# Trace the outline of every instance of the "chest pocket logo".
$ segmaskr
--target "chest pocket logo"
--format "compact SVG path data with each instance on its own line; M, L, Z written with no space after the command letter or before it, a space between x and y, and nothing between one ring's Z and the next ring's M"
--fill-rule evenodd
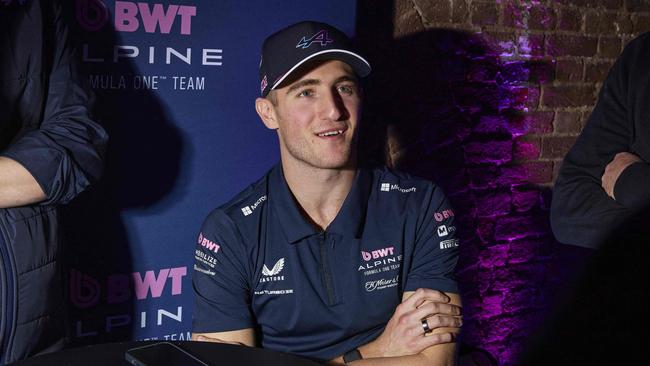
M266 265L263 266L262 273L265 276L273 276L277 275L281 272L284 267L284 262L285 262L284 258L280 258L275 264L271 270L270 271Z

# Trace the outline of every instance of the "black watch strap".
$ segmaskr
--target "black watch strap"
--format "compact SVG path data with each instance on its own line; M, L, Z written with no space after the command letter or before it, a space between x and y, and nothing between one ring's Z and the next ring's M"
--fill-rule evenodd
M363 359L363 358L359 350L355 348L356 349L351 350L347 352L343 355L343 360L346 364L350 362L358 360Z

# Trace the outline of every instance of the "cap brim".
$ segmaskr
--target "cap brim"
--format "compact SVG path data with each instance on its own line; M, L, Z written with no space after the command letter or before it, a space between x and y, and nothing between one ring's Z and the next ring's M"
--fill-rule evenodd
M274 90L294 72L300 68L301 66L310 61L325 60L339 60L344 62L351 66L355 72L359 77L366 77L371 71L371 67L368 61L356 53L347 50L339 49L327 49L310 55L297 63L279 78L274 83L269 90Z

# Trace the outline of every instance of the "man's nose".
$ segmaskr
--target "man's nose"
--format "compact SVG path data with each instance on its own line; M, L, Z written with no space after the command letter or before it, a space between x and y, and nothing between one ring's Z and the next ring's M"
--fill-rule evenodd
M322 98L321 105L321 109L320 113L322 119L329 119L334 121L345 120L348 114L345 106L341 97L337 91L333 91L328 93Z

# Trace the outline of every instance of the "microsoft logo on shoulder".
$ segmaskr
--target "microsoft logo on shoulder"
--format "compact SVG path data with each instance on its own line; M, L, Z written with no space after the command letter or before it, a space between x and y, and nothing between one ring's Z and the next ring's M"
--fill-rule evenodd
M386 192L390 191L390 184L388 183L381 183L381 187L380 190L382 191L386 191Z
M250 206L246 206L246 207L241 208L241 210L244 215L244 216L248 216L248 215L252 214L252 210L251 210Z

